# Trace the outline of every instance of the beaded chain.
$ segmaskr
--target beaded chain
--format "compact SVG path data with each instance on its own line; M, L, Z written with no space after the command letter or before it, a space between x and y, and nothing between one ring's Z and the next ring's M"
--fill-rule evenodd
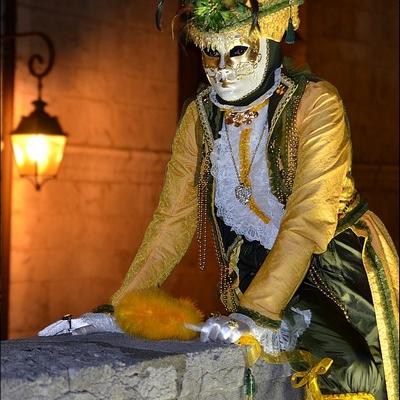
M219 291L223 305L227 311L233 312L237 310L238 306L236 299L236 296L232 292L232 282L231 278L229 274L229 267L223 259L221 254L218 250L219 247L218 244L217 234L213 228L212 233L213 241L217 260L220 271L220 282ZM229 303L228 293L229 293L231 302ZM227 306L231 303L231 307Z
M198 185L198 190L197 195L198 199L197 216L197 225L196 236L199 252L199 264L200 270L205 270L207 247L207 205L208 197L211 161L210 160L209 153L204 156L201 169L200 178ZM212 229L212 237L218 265L220 270L220 281L219 290L222 301L225 307L228 309L228 291L231 298L232 309L227 311L235 311L238 306L236 299L233 293L231 293L232 282L229 273L229 268L227 264L223 259L222 255L219 249L218 238L217 240L215 229Z
M326 284L318 274L313 264L311 264L309 271L309 275L311 280L322 293L336 304L342 311L347 321L351 323L350 318L346 309L344 305L343 305L335 294Z
M298 151L299 139L296 124L296 119L292 117L293 118L289 118L288 124L289 126L287 130L288 141L287 142L288 161L287 170L286 185L289 193L291 192L293 185L296 172L297 164L297 155ZM301 95L296 95L293 99L293 113L296 117L299 106L301 99Z
M203 105L208 102L208 97L210 88L198 95L196 100L198 107L199 115L204 134L203 139L204 152L200 172L197 194L198 205L197 214L197 225L196 236L199 248L199 264L200 270L205 270L207 247L207 212L211 163L210 156L212 145L212 140L213 134ZM223 302L226 307L228 297L227 292L229 284L229 272L228 268L225 264L220 253L215 233L213 228L213 242L216 253L217 260L220 270L220 294Z
M199 264L200 270L205 270L207 247L207 201L208 195L209 175L211 163L209 156L207 154L203 160L201 171L201 176L198 185L198 199L197 222L197 230L196 235L199 251ZM229 273L229 268L222 256L219 250L219 246L216 235L215 229L212 229L212 237L218 265L220 270L220 281L219 290L222 301L226 309L228 304L228 292L230 293L231 301L233 307L232 311L236 310L238 306L234 294L231 293L232 282Z
M281 148L276 141L276 138L272 139L268 144L268 152L274 156L276 170L279 171L280 177L283 181L284 188L278 185L275 188L274 194L282 204L286 204L287 198L292 189L296 172L297 164L297 160L298 144L299 142L295 119L301 98L301 96L293 95L292 112L285 117L286 147L285 152L287 152L286 156L288 164L286 170L286 172L281 158L285 157L285 154L281 154Z
M200 270L204 270L206 262L207 238L207 205L208 189L208 185L210 166L211 162L208 153L203 160L200 179L198 185L198 190L197 225L197 229L196 236L198 244L199 252L199 264Z

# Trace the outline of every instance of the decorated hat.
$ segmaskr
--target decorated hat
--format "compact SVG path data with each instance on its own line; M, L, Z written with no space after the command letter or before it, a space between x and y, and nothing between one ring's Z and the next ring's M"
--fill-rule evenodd
M285 42L293 43L295 39L295 31L299 25L298 8L305 0L185 0L178 14L189 15L186 26L186 30L194 43L201 48L215 47L220 40L227 41L242 36L256 35L279 42L281 41L286 32ZM160 27L161 13L162 7L165 0L159 0L156 18L158 27Z

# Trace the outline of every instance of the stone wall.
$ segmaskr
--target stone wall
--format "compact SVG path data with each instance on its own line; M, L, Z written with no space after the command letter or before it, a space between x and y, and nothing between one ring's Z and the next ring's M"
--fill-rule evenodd
M118 334L99 333L83 336L72 336L68 335L5 341L1 341L1 391L3 400L39 399L48 400L203 400L245 400L244 374L245 370L245 350L235 345L230 346L196 341L183 342L175 341L149 341ZM291 388L290 376L293 372L289 365L272 365L259 361L253 368L257 391L254 400L299 400L304 397L301 389Z
M154 28L154 8L148 0L68 0L19 0L17 14L17 31L39 30L48 34L54 42L56 53L54 69L44 81L43 98L49 103L48 113L58 116L63 129L69 134L64 160L57 180L48 183L37 193L29 182L14 174L12 216L10 304L9 337L29 336L67 312L79 314L107 301L110 295L116 290L127 270L158 200L178 116L178 51L167 28L162 34ZM26 65L27 58L35 50L45 49L39 39L22 38L18 40L18 51L15 94L15 124L32 110L30 103L36 96L36 81L29 75ZM176 10L167 6L165 20L169 20Z

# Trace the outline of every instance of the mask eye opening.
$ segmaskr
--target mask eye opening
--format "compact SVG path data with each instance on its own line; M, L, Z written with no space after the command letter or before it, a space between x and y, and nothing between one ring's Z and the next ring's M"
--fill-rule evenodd
M239 45L232 48L229 53L230 57L234 57L241 56L246 53L246 51L250 48L247 46Z
M203 52L209 57L217 58L220 57L220 53L216 50L211 48L205 48L204 47Z

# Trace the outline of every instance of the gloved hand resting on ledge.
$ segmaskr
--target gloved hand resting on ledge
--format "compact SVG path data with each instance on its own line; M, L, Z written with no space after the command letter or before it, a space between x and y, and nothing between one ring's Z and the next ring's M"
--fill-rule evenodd
M298 338L305 330L309 325L311 314L308 310L303 311L293 308L291 309L293 317L292 321L282 320L280 329L275 330L259 326L249 317L240 313L233 313L228 316L215 316L210 318L201 326L200 335L200 340L204 342L213 341L219 341L225 343L236 343L242 336L249 335L254 336L261 344L265 352L271 354L294 349Z
M38 333L38 336L52 336L64 334L81 335L98 332L110 332L119 333L123 332L117 324L114 316L107 312L100 312L95 310L95 312L86 313L77 318L72 318L72 315L67 315L62 319L55 322L46 327Z

